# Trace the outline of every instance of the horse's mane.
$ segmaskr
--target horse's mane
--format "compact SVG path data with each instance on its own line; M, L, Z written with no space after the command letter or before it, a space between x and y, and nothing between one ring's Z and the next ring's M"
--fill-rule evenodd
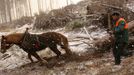
M5 36L5 37L8 41L12 41L17 42L21 40L24 33L14 33L6 35Z
M25 33L10 33L12 34L8 34L11 35L21 35Z
M15 36L21 36L25 33L12 33L4 36L7 37L15 37L13 36L17 37Z

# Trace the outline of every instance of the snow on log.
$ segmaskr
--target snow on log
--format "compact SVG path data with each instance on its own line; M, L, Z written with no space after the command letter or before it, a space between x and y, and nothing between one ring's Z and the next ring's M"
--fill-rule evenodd
M95 40L94 39L92 43L87 42L82 42L90 46L92 45L90 44L93 44L93 47L97 47L97 51L98 50L102 52L111 50L109 49L112 48L114 44L114 39L113 35L109 35L111 34L107 35L101 38ZM127 47L132 48L134 45L134 36L133 35L129 35L129 46ZM128 23L129 25L129 32L133 32L134 32L134 21L132 21ZM131 34L132 34L133 33L131 33Z
M134 32L134 20L128 23L129 27L130 28L128 28L130 32Z

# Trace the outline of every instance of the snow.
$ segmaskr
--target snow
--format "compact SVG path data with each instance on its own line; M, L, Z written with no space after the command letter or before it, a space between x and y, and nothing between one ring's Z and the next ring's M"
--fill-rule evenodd
M14 46L12 47L8 50L6 54L7 54L11 57L9 57L3 60L2 58L0 61L0 70L5 69L12 69L31 62L29 60L27 57L27 52L26 54L23 50L16 46ZM85 52L88 51L89 46L88 45L83 43L83 41L89 41L84 39L83 40L81 39L76 39L76 36L81 35L81 36L85 36L86 38L87 34L83 33L78 33L72 32L74 33L70 32L72 33L69 32L69 33L64 32L64 28L60 28L60 29L53 30L53 31L62 33L63 34L69 38L67 39L71 39L80 40L78 41L70 41L69 44L72 51L73 52L74 52L80 55ZM28 28L31 30L28 32L33 33L39 34L45 31L39 31L38 33L32 30L33 28L33 24L30 25L26 24L26 25L21 26L23 27L16 28L11 32L2 32L1 31L0 36L3 35L7 35L13 33L24 33L26 29L27 28ZM100 38L104 36L106 36L107 33L106 32L101 30L98 30L94 32L91 32L91 36L94 38ZM52 56L52 52L49 51L51 50L43 52L43 51L39 52L39 53L41 56L46 55L47 57L47 52L49 56ZM79 68L81 68L84 66L79 66ZM0 56L3 56L1 53Z
M19 48L15 46L13 46L13 47L6 52L6 53L9 57L5 58L6 59L1 58L0 63L0 67L1 65L0 70L5 69L12 69L19 66L23 65L29 62L29 60L28 60L26 55L27 55L24 51ZM4 55L5 55L5 54L1 54Z
M31 31L33 29L33 25L35 24L32 24L28 25L30 24L26 24L21 27L15 29L15 32L23 33L26 29L27 28L29 28Z
M75 75L73 74L80 75L95 75L102 74L102 75L113 72L119 72L119 71L123 72L122 69L125 69L123 64L118 66L113 65L114 61L112 54L113 53L107 53L109 54L105 54L105 56L101 58L101 57L97 59L98 58L80 62L73 61L69 62L67 62L63 60L58 62L58 64L64 64L64 66L60 67L54 67L51 69L49 69L43 68L43 72L41 75L44 75L44 71L46 75ZM19 66L25 65L29 63L30 63L30 61L27 56L27 53L25 52L21 49L15 45L9 49L5 54L0 53L0 70L13 69L16 71L16 67L21 67ZM58 32L64 35L69 39L69 43L71 51L79 55L80 56L85 53L87 52L91 52L90 46L82 42L93 42L93 40L85 39L81 38L77 38L78 36L82 36L83 37L88 38L88 34L87 36L86 32L66 32L65 33L64 28L60 28L55 30L49 30L51 31ZM26 24L21 27L18 27L13 30L10 32L0 32L0 36L5 35L7 35L13 33L24 33L27 27L28 28L31 30L28 32L35 34L33 33L40 34L44 32L49 32L44 30L40 31L32 30L33 28L33 24L30 25ZM102 38L108 35L106 31L98 28L94 31L92 31L89 33L93 39L94 38L97 39ZM48 49L39 52L40 56L43 57L50 57L54 56L54 53ZM36 67L32 72L36 73L34 74L37 75L42 69L42 68L37 67L36 65L32 65L32 67L28 67L33 69L33 66ZM127 4L127 7L132 10L134 11L134 3L129 3L131 4ZM129 59L127 59L126 62L122 62L128 65L126 66L130 65L131 68L133 66L133 64L128 64L128 62L127 60L132 60L134 59L133 57ZM24 68L27 73L28 71L28 74L26 75L33 75L33 73L29 73L29 69L25 68ZM94 28L94 26L90 25L92 26L88 28ZM60 49L59 46L58 49ZM34 61L36 61L35 58ZM123 60L125 60L124 58ZM20 71L22 71L21 69ZM133 72L133 69L132 70ZM47 74L48 73L50 74Z
M134 1L131 1L131 3L129 3L126 5L128 8L134 12Z
M52 69L48 69L40 67L36 65L33 65L29 67L27 67L17 70L17 68L22 66L23 65L29 64L30 66L30 61L27 56L27 53L25 52L21 49L15 45L9 49L8 50L5 54L1 54L0 52L0 71L5 70L13 69L16 73L16 69L18 73L25 73L28 75L37 75L38 73L44 75L44 73L48 75L74 75L72 74L81 75L88 75L86 74L92 75L105 74L113 72L117 72L123 69L123 65L117 66L112 65L114 64L112 56L113 58L112 53L108 54L105 54L103 58L99 57L101 58L92 59L92 58L86 61L79 62L75 61L68 62L64 61L66 60L58 61L59 66L60 64L64 64L64 66L60 67L53 67ZM85 37L89 36L85 33L87 32L65 32L63 27L59 29L53 30L52 31L58 32L66 36L69 40L69 44L71 51L78 55L79 56L81 56L87 53L88 52L92 53L93 50L89 49L92 47L82 42L87 42L89 41L88 37L87 39L79 38L76 37L80 36ZM31 25L27 25L27 24L22 27L14 29L12 32L1 32L0 35L5 35L10 34L15 32L20 33L21 31L21 33L25 32L25 30L28 26L30 29L29 33L35 33L40 34L44 32L49 32L47 31L38 31L32 30L33 26ZM97 29L93 31L92 31L89 33L93 39L94 38L99 39L104 37L108 35L106 31L102 29ZM42 57L51 57L56 55L48 48L47 49L39 52L37 53ZM90 40L90 42L93 42L95 40ZM62 53L66 52L62 50L61 50ZM58 49L62 49L59 47L58 45ZM34 57L34 61L38 61L35 59ZM29 69L31 69L30 71L29 73ZM32 70L33 69L35 70ZM43 70L44 69L46 70Z
M120 65L116 65L114 66L113 66L112 70L113 72L118 71L123 67Z
M128 5L126 6L134 12L134 5Z

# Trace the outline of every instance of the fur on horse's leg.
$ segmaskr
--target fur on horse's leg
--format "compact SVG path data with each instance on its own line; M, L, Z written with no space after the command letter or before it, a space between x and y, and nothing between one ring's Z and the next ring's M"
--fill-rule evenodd
M59 50L58 50L56 45L51 45L50 48L53 52L57 54L57 57L60 57L61 53Z
M72 53L70 49L68 48L65 49L65 50L67 54L71 55Z
M70 49L69 48L65 48L66 53L69 55L73 54L72 53Z
M33 60L30 53L28 53L28 57L30 60L32 64L33 62Z
M62 47L61 48L65 49L66 53L66 54L71 55L72 53L70 49L69 48L68 39L66 38L67 39L62 39L64 40L62 45L62 43L58 44Z
M41 64L40 65L48 63L46 60L41 59L39 55L35 52L31 52L31 56L32 54Z
M60 47L63 48L66 52L68 55L72 54L71 50L67 47L66 47L63 45Z

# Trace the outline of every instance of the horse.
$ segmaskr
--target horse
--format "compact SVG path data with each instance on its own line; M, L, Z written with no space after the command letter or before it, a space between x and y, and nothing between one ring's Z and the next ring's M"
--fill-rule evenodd
M44 60L40 58L40 56L35 52L40 51L47 48L48 46L55 54L56 52L58 58L59 57L61 56L61 52L57 49L57 45L58 45L63 49L65 50L67 55L70 55L71 53L71 49L70 51L68 41L67 37L66 37L63 35L59 33L55 32L45 32L47 33L37 34L33 34L27 33L29 34L21 33L14 33L7 35L3 36L5 35L2 35L1 42L1 48L0 52L3 53L5 53L7 50L8 49L14 45L16 45L23 49L27 54L28 52L28 57L30 60L32 64L33 60L31 56L33 56L39 61L42 63L44 63ZM47 63L46 59L45 62ZM31 39L34 38L33 40ZM31 42L32 40L32 44Z

